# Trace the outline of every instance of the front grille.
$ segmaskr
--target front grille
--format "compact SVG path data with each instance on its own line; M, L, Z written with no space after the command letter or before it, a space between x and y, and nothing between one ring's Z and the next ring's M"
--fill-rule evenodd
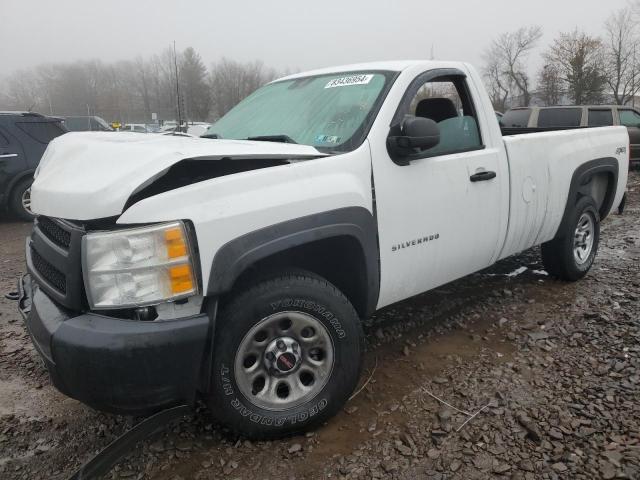
M27 267L42 291L58 304L74 311L82 311L86 304L82 274L81 257L82 239L86 232L83 226L70 221L51 217L40 216L36 218L32 233L27 242Z
M32 246L31 249L31 257L34 267L37 271L44 279L61 293L65 296L67 291L66 276L42 257Z
M58 224L47 217L42 216L38 217L37 224L45 235L47 237L59 246L68 249L71 242L71 235L69 231L65 230Z

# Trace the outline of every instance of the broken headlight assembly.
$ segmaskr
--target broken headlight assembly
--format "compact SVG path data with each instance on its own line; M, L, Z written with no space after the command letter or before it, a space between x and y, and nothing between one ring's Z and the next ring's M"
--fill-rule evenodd
M83 237L82 249L84 282L89 304L92 309L116 309L147 306L183 299L198 293L198 284L195 271L193 249L183 222L172 222L152 226L126 229L114 231L89 233Z

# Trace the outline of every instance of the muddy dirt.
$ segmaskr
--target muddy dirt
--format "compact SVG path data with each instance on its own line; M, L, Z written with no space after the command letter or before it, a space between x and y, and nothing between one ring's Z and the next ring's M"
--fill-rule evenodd
M279 442L253 442L231 436L213 424L204 408L139 446L105 478L203 479L308 478L448 478L471 479L640 478L640 174L630 176L627 211L604 220L599 255L588 277L572 285L549 278L543 270L537 248L501 262L494 267L382 311L366 322L367 350L363 386L338 416L316 431ZM56 392L30 342L13 302L1 297L0 302L0 479L66 479L77 467L140 419L102 414ZM23 247L31 226L0 218L0 294L14 289L17 276L24 270Z

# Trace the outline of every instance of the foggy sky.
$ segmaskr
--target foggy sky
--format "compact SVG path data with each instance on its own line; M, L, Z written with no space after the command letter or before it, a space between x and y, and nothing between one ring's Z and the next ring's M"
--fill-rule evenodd
M480 66L484 49L497 34L525 25L541 24L545 34L540 47L545 47L559 31L569 31L577 27L593 34L600 34L605 19L614 10L626 6L626 0L450 0L446 1L410 0L319 0L235 0L224 2L213 0L168 1L130 0L0 0L0 78L14 70L48 62L69 62L81 59L122 60L159 53L175 40L178 50L193 46L208 66L223 56L242 61L263 60L266 65L279 69L304 70L325 66L376 60L399 59L429 59L433 48L436 59L469 61ZM533 55L531 69L541 61Z

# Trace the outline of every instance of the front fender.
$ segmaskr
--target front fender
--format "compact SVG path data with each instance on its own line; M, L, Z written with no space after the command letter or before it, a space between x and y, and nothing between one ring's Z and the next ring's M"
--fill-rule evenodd
M230 291L236 279L249 267L259 261L280 252L316 241L330 238L347 236L356 240L360 246L364 256L365 272L367 288L367 310L371 312L375 307L378 297L380 281L376 222L371 212L361 207L349 207L306 216L263 228L246 234L227 243L218 250L211 265L207 295L214 296Z
M337 230L326 225L350 223L358 226L347 227L351 236L362 239L363 235L356 232L366 226L368 239L362 240L365 249L377 236L377 230L372 226L374 215L371 176L371 160L368 142L364 142L357 150L348 153L244 172L207 180L158 194L141 200L128 207L116 222L121 225L127 225L176 220L189 220L193 224L197 239L204 292L218 291L228 285L234 274L225 274L225 280L213 288L209 288L210 270L219 251L229 243L238 239L254 238L252 233L268 229L279 233L284 224L297 225L286 231L290 236L297 229L313 231L297 234L288 241L299 242ZM343 216L329 221L325 212L333 212L353 208L362 213ZM258 256L274 246L261 246L259 250L235 261L242 266L253 256ZM316 218L310 223L299 228L297 219ZM366 217L371 220L348 220ZM250 245L257 248L256 241ZM242 241L233 245L243 245Z

